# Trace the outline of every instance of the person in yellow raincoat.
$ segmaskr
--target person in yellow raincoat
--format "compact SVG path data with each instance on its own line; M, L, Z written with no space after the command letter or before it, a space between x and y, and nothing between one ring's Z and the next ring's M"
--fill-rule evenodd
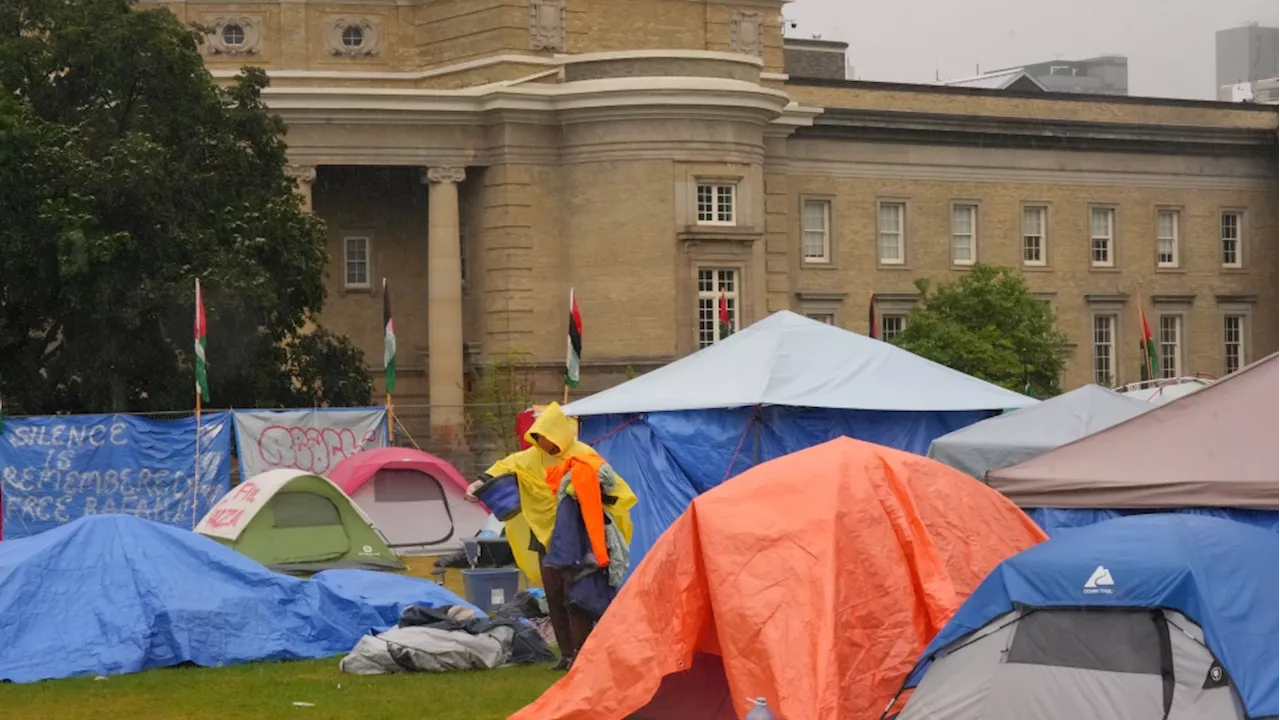
M543 409L524 437L531 447L507 456L485 471L490 478L513 473L517 478L521 508L519 514L506 522L507 537L517 564L534 585L541 584L546 590L550 617L563 657L554 669L568 669L575 649L574 636L584 638L592 623L569 607L560 572L543 568L542 562L554 528L558 503L556 490L549 484L547 474L575 456L598 455L594 449L576 438L576 423L564 414L559 404L554 402ZM636 503L636 496L621 477L617 477L617 485L612 494L617 500L604 509L627 543L631 542L633 528L629 511ZM474 493L484 482L478 481L467 490L467 499L474 500Z

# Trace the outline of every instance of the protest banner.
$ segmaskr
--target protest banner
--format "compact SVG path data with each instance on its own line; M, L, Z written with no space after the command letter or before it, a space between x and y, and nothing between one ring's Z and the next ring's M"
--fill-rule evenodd
M241 477L246 480L268 470L280 468L291 468L324 476L345 458L367 449L387 447L386 408L346 408L278 411L234 411L237 448Z
M225 412L204 414L200 427L199 478L195 476L196 419L155 420L127 415L48 416L6 420L0 444L0 504L3 508L3 539L27 537L93 514L128 514L171 525L189 528L230 489L231 416Z

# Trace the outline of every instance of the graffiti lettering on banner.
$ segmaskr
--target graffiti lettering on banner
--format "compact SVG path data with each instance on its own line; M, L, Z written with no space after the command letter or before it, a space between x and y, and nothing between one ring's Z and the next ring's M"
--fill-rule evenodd
M250 478L268 470L280 468L295 469L324 476L343 459L365 450L386 447L386 408L360 408L356 409L323 409L296 411L234 411L238 455L242 476Z
M190 528L230 487L230 415L224 412L202 415L200 426L199 480L196 475L196 419L154 420L123 415L56 416L6 420L0 447L0 504L3 508L4 539L30 536L92 514L128 514L166 524Z

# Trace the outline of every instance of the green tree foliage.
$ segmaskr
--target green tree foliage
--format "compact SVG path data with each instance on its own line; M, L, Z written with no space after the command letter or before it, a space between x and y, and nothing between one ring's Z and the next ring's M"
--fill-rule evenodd
M1066 336L1056 329L1053 309L1030 294L1024 278L1010 269L978 264L958 280L931 289L926 279L915 282L922 294L920 304L910 312L904 332L891 339L894 344L943 365L1021 393L1029 380L1032 395L1043 399L1061 393L1060 382L1067 356Z
M504 455L519 449L519 440L515 434L517 417L531 406L533 395L533 356L527 352L512 348L502 355L496 355L474 376L470 391L468 414L471 430L482 449L493 449Z
M214 405L243 407L367 403L371 387L360 352L344 338L325 332L290 342L324 303L325 232L321 222L301 209L293 180L285 174L284 123L267 111L260 94L268 82L265 73L249 68L225 89L214 84L199 55L200 30L185 26L169 11L135 9L130 0L7 0L0 7L0 373L8 411L32 412L170 409L189 407L193 400L192 352L193 280L201 277L208 317L210 378Z

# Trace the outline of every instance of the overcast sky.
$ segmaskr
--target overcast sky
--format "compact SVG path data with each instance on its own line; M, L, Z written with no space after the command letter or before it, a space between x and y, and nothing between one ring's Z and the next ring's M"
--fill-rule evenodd
M795 0L783 8L785 17L798 23L797 29L787 29L788 37L809 38L815 35L850 43L849 57L859 80L933 82L936 72L943 79L972 76L976 65L988 70L1056 59L1080 59L1109 53L1128 56L1130 95L1209 99L1215 98L1215 31L1254 21L1269 27L1280 23L1277 0L1024 0L1013 4L1007 0L880 0Z

